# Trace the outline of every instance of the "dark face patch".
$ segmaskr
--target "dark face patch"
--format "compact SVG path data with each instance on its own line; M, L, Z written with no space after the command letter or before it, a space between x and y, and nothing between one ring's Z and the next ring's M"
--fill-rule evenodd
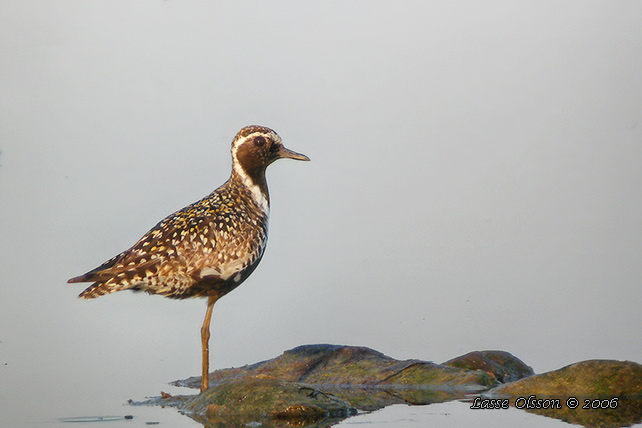
M270 155L273 156L277 156L281 146L280 145L279 143L273 141L271 145L270 146Z
M268 165L276 159L279 150L280 144L272 139L269 135L258 135L246 141L239 146L237 150L236 155L239 163L246 172L251 176L255 176L262 173Z

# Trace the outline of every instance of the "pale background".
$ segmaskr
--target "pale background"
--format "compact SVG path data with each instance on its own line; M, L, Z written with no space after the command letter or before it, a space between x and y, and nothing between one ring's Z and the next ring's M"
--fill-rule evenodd
M416 358L440 362L473 350L499 349L511 352L540 373L594 357L642 362L642 29L642 1L424 2L327 1L319 2L1 0L0 13L0 412L16 421L28 414L31 422L120 409L125 399L157 394L168 381L200 374L200 329L205 301L173 301L154 296L121 292L89 302L75 299L84 287L64 281L93 268L130 245L164 216L209 193L226 179L230 170L229 142L243 125L260 124L275 128L289 148L309 155L313 162L278 161L267 171L272 200L270 239L264 260L250 279L216 305L212 326L212 367L219 368L258 362L301 344L330 343L368 346L399 359Z

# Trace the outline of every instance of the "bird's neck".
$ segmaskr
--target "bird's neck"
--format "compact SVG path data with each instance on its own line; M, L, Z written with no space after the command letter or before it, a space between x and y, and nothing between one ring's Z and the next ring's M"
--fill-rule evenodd
M269 212L269 195L265 173L266 167L247 170L239 164L234 164L231 176L229 180L247 189L254 203L267 215Z

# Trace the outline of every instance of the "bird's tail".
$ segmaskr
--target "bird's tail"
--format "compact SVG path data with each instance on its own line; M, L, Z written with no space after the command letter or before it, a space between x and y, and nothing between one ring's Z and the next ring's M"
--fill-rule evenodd
M118 291L123 290L129 288L125 285L121 284L116 284L108 282L96 282L84 290L78 297L86 299L91 299L95 298Z
M119 254L98 267L82 275L74 277L66 282L70 284L75 283L92 282L94 283L77 296L80 298L90 299L98 297L128 288L128 286L120 284L113 280L115 275L110 270L114 265L120 256Z

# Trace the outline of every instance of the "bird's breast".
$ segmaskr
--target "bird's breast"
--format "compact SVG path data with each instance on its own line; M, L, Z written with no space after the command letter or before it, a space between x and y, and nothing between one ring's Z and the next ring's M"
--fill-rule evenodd
M267 238L267 218L252 218L252 216L246 216L240 222L238 218L233 227L223 220L214 226L213 231L215 236L208 241L214 243L215 248L207 252L206 260L198 268L198 274L201 278L216 277L223 281L230 281L240 283L244 276L244 272L260 261L266 246Z

